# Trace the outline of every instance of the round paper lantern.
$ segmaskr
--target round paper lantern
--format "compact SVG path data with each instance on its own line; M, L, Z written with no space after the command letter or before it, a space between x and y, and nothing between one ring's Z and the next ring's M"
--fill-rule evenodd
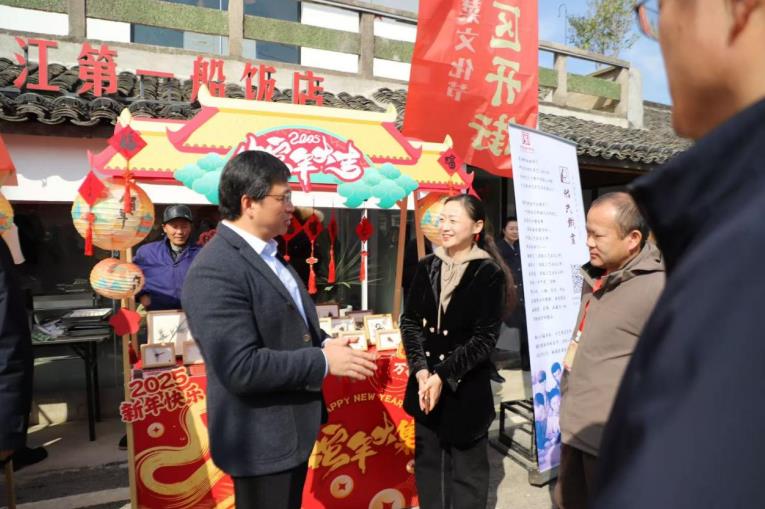
M140 268L135 264L126 262L113 258L107 258L95 265L90 274L90 283L94 291L100 295L112 299L119 299L128 298L136 294L143 288L144 282L144 275Z
M425 236L431 241L434 246L441 246L441 239L439 231L439 219L444 203L448 196L437 194L428 194L420 203L418 208L421 213L420 226Z
M9 201L0 193L0 234L6 231L10 230L13 223L13 210L11 205Z
M72 217L75 227L80 235L86 238L88 229L88 213L94 213L93 233L93 244L100 248L107 250L122 250L134 246L143 240L150 232L154 222L154 207L146 192L134 183L130 183L130 195L133 203L132 212L126 213L124 209L124 199L125 185L123 180L111 178L103 181L105 188L103 194L91 207L79 193L72 204Z

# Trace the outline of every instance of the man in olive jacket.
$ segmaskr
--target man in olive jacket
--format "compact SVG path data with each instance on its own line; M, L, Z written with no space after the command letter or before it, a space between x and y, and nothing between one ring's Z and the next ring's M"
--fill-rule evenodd
M581 269L584 278L583 295L577 324L564 363L560 420L562 439L561 461L555 493L556 501L560 509L585 508L594 484L597 459L603 432L619 385L639 336L664 286L664 270L661 255L653 244L646 242L647 227L630 196L625 193L610 193L594 201L587 215L587 227L590 262Z

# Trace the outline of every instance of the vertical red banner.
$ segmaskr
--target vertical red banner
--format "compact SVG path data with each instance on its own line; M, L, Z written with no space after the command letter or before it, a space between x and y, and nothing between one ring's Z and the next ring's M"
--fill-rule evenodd
M403 132L408 136L428 141L443 139L445 135L452 135L455 150L470 164L495 174L508 177L512 176L508 132L508 122L536 127L538 118L538 8L536 0L420 0L418 32L414 50Z

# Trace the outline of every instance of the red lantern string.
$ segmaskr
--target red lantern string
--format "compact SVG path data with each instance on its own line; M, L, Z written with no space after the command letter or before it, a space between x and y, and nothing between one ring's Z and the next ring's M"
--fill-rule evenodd
M319 260L314 255L315 242L318 236L323 230L323 226L317 215L313 213L306 222L303 228L311 244L311 255L306 261L309 266L310 272L309 270L308 292L312 295L316 294L318 290L316 284L316 276L314 266Z
M88 224L85 241L85 256L93 256L93 231L95 219L95 214L91 212L86 214Z
M124 203L123 206L124 212L127 214L132 214L133 210L131 197L130 190L132 177L132 173L129 168L129 160L128 162L123 177L125 181Z
M302 231L303 231L303 227L298 220L293 214L290 225L287 232L285 232L282 236L285 245L284 249L284 253L283 257L285 261L289 262L290 259L288 247L291 240L293 238Z
M123 177L125 181L124 207L124 212L128 214L132 213L132 203L130 193L130 185L132 178L132 174L130 171L130 159L143 149L146 145L146 141L142 138L140 134L128 125L124 126L118 124L115 128L115 132L113 136L108 139L108 143L119 153L126 159L126 168Z
M330 240L330 258L328 272L328 283L333 285L336 281L336 270L334 246L337 236L338 227L337 224L334 209L332 213L328 229L328 233Z
M363 216L355 230L356 234L360 240L362 249L361 254L361 262L359 279L362 283L367 278L366 269L368 253L367 248L367 243L373 232L373 228L366 216Z

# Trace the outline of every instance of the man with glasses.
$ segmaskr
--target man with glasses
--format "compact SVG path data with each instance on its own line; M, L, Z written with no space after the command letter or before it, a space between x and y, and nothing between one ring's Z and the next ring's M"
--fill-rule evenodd
M182 300L192 334L197 341L206 364L208 383L207 411L211 454L216 465L233 477L236 507L244 508L299 509L309 458L325 411L321 394L322 381L328 373L360 380L372 376L376 368L375 355L351 349L347 340L328 340L320 328L316 310L300 278L277 252L275 238L287 231L294 210L289 184L290 170L273 155L258 151L245 151L231 158L223 170L219 190L220 212L223 219L215 236L198 255L189 272L183 289Z
M642 30L660 40L673 101L673 123L678 134L697 140L691 149L632 185L631 191L654 232L665 258L667 277L666 288L644 330L626 372L607 427L601 450L600 487L592 505L598 509L759 507L762 503L761 464L765 455L762 426L765 421L765 406L755 403L765 389L763 321L765 302L760 274L765 241L765 0L663 0L657 18L651 14L651 2L641 2L636 8Z

